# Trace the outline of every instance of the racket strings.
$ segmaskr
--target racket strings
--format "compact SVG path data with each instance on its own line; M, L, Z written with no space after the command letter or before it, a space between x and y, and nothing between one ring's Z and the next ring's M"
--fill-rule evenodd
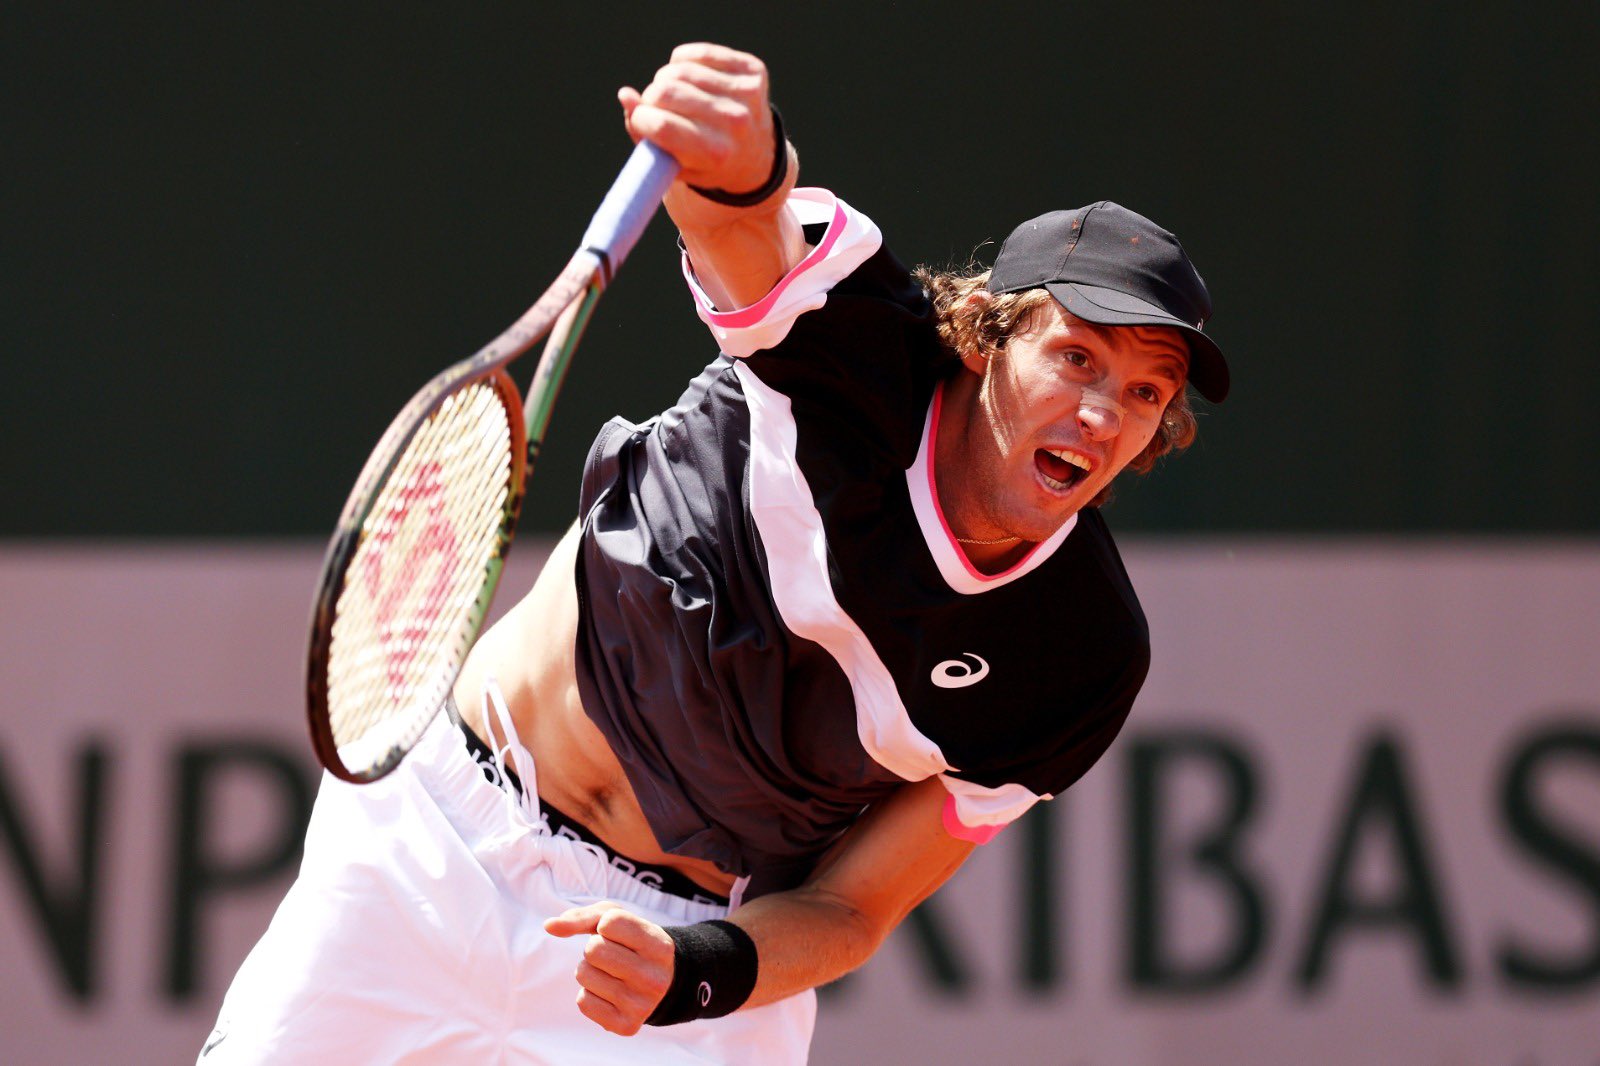
M474 612L487 569L502 549L508 505L513 490L511 413L496 388L479 381L448 397L413 436L368 514L335 609L328 660L328 705L334 741L348 767L380 761L388 748L413 744L436 712L469 649Z

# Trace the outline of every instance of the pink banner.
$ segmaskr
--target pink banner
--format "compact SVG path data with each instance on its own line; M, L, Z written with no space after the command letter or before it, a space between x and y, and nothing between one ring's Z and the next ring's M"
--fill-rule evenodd
M1397 1063L1590 1064L1600 1052L1600 562L1600 548L1573 543L1165 542L1136 543L1125 555L1149 614L1156 654L1150 680L1124 736L1079 787L992 842L864 968L826 994L813 1061L1113 1064ZM186 545L130 548L0 548L0 848L1 1057L8 1063L191 1061L199 1051L227 982L286 887L315 777L302 723L303 643L320 548ZM526 588L541 550L525 543L505 587Z

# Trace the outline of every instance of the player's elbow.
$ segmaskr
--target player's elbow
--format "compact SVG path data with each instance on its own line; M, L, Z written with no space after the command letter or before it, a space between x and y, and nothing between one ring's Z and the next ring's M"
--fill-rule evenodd
M849 899L823 890L814 891L816 901L827 909L834 935L830 938L833 944L834 965L829 968L837 971L831 978L841 976L858 968L871 958L898 923L901 915L876 912Z

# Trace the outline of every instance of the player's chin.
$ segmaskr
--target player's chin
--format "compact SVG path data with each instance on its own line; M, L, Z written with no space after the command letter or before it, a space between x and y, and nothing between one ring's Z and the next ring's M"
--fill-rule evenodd
M1050 538L1080 509L1083 503L1068 501L1051 501L1049 506L1041 506L1039 501L1035 498L1022 505L1010 509L1005 527L1008 533L1030 543L1038 543Z

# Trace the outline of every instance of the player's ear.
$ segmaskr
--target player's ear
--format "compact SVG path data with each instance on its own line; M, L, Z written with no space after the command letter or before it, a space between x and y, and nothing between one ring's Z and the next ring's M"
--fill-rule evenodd
M981 377L987 372L987 365L993 352L981 339L983 332L982 319L992 300L992 296L982 288L971 291L962 301L958 314L968 323L968 327L959 331L964 341L960 355L961 361L967 369Z

